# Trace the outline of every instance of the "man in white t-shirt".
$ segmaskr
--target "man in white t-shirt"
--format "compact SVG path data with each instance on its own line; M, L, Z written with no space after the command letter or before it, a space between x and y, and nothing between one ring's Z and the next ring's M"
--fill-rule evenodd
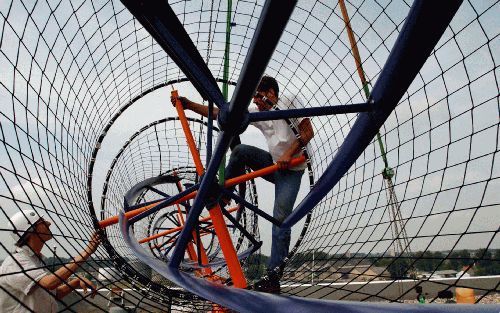
M66 264L53 273L48 272L46 265L42 261L43 256L41 251L45 243L53 237L50 228L51 223L33 210L23 210L13 215L10 219L10 223L13 228L12 233L16 246L15 252L5 259L0 268L0 312L55 312L59 309L55 298L61 299L76 288L83 288L86 294L88 288L93 289L92 298L95 294L96 290L94 285L87 278L79 277L67 282L66 281L77 269L97 248L100 242L99 236L95 232L86 248L76 257L70 263Z
M296 136L288 124L286 120L275 120L254 122L250 124L256 127L263 133L268 146L269 152L263 150L256 147L243 144L236 146L233 150L226 169L226 179L235 177L244 174L246 165L254 171L277 163L280 170L263 178L275 185L275 197L273 213L273 217L282 222L291 214L299 189L306 164L302 164L292 168L288 168L291 159L300 156L302 147L306 146L314 134L309 118L291 119L300 136ZM304 106L297 96L289 96L279 97L279 87L277 81L272 77L264 75L252 100L258 108L250 108L249 112L265 111L274 110L276 106L282 109L300 108ZM272 292L280 292L279 275L275 270L288 254L289 250L291 232L291 228L281 228L273 225L272 232L272 243L271 254L268 264L270 279L266 281L266 286L256 287L261 290ZM185 109L191 110L204 116L208 116L208 107L191 101L183 97L178 97ZM214 108L212 117L216 118L219 109ZM175 98L171 101L175 106Z

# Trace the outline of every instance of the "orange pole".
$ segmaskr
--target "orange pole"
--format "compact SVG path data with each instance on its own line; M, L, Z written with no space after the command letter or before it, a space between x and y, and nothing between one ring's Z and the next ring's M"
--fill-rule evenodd
M215 230L217 236L219 240L219 243L226 261L228 269L234 285L237 288L246 288L247 284L246 279L243 272L228 230L224 220L220 206L217 204L209 210Z
M139 242L140 244L156 239L160 237L166 236L177 231L183 230L184 226L178 226L180 227L173 228L169 230L164 231L154 235L140 240ZM211 220L211 219L210 215L209 217L206 217L199 219L199 222L205 222ZM228 212L231 213L239 209L237 208L239 207L234 207L230 209L229 208Z
M227 264L230 275L233 280L234 286L238 288L244 288L247 286L241 265L239 261L223 216L220 206L218 204L209 209L209 213L225 259L226 259ZM178 98L178 94L176 90L173 90L171 94L176 100L176 107L187 141L190 150L196 167L197 173L201 176L204 172L200 157L190 130L187 121L182 104Z
M192 261L197 261L198 259L198 255L197 257L196 251L194 247L193 242L190 241L188 244L187 248L187 252L189 257Z
M278 164L275 164L270 166L233 178L226 181L224 187L228 188L247 181L257 177L265 176L275 172L279 170ZM288 168L293 167L302 163L305 162L305 156L301 156L293 159L289 162Z
M362 69L361 60L359 52L350 22L350 20L345 4L344 0L339 0L339 5L342 13L348 36L351 45L351 49L352 49L355 62L357 68L358 74L361 80L363 86L367 83L366 80L365 76Z
M187 251L189 258L194 261L197 261L199 256L198 256L194 247L193 242L190 241L188 244ZM180 210L180 206L178 204L177 206L179 211L178 216L179 221L182 227L185 224L184 219L182 214Z
M268 167L249 173L230 179L226 181L224 186L228 188L255 178L268 175L279 170L278 166L275 164ZM156 202L148 205L125 213L125 217L131 218L143 212L144 212L158 204L164 200L160 200ZM112 225L118 223L118 216L113 216L99 222L100 228L104 228ZM176 201L171 204L172 205L189 200L194 199L198 192L194 191ZM300 164L304 162L306 157L302 156L290 160L289 167L292 167Z
M200 232L200 237L206 236L207 235L212 234L212 233L204 231ZM154 245L154 246L151 247L153 248L157 248L161 246L161 245L165 243L164 241L163 243ZM168 243L173 242L176 240L174 239L170 239L168 242ZM213 226L209 226L211 227L207 227L207 229L213 229ZM163 251L166 248L162 248Z
M177 90L172 90L171 94L176 100L176 108L186 139L190 151L197 171L198 175L202 175L204 171L204 168L202 164L198 149L197 148L188 123L181 101L178 98L178 94Z
M204 248L202 242L198 243L196 233L194 229L192 232L192 234L194 243L200 246L200 254L201 264L206 265L208 264L208 257ZM212 269L209 267L204 267L203 269L202 267L202 272L204 275L208 275L212 274ZM201 238L201 233L200 236Z
M196 261L194 262L198 261L198 258L201 258L202 262L202 264L208 264L208 258L205 252L203 247L201 247L200 252L201 256L197 254L193 244L195 244L197 244L197 241L194 230L193 233L193 239L194 243L189 241L187 249L188 253L188 254L191 260ZM177 212L179 222L180 222L182 228L184 227L185 221L183 215L183 213L179 204L176 204L178 213ZM211 274L212 272L210 268L205 268L201 271L205 274ZM181 187L180 182L178 180L177 185L180 189ZM187 213L187 208L186 210L186 215Z
M194 252L194 250L190 251L188 246L188 254L191 260L197 261L196 256ZM157 244L151 247L154 248L158 248L165 243L160 243L162 244ZM168 243L175 242L175 240L176 239L172 238L168 240ZM167 248L162 248L162 250L165 250ZM192 245L191 241L190 244Z
M192 242L189 242L187 247L187 251L188 255L191 260L196 261L198 260L198 257L195 250ZM178 220L181 226L183 226L185 222L179 205L180 204L176 204L178 212L177 216L178 218Z
M153 203L145 206L125 213L125 217L128 219L137 215L155 206L161 202L161 200L158 201ZM100 228L104 228L112 225L118 223L119 218L117 217L119 216L113 216L99 222L99 224Z
M177 215L178 213L178 218L180 222L181 225L184 225L185 221L184 222L183 212L182 212L180 207L179 204L176 204L178 212Z
M203 165L201 162L200 154L197 148L186 117L182 104L179 100L177 90L172 90L172 96L176 98L176 104L175 106L177 110L184 134L195 165L198 175L202 175L204 171ZM196 261L200 258L202 264L208 264L208 257L203 246L200 241L200 255L194 258L190 258L194 261ZM193 243L189 241L188 248L188 253L196 256ZM180 206L177 204L178 213L181 220L181 225L184 226L184 218L183 218ZM203 268L202 271L205 274L212 274L212 268ZM192 234L194 243L197 244L196 232L193 229ZM180 187L180 182L177 182L177 186ZM177 203L183 202L180 199Z
M249 173L230 179L226 181L224 186L228 188L255 178L267 175L277 171L280 168L275 164L268 167ZM131 218L143 212L144 212L158 204L163 200L158 201L148 205L125 213L125 218ZM118 223L118 216L113 216L99 222L100 228L104 228L112 225ZM196 197L197 193L195 190L187 195L178 200L171 204L171 205L193 199ZM290 160L289 167L292 167L300 164L304 162L306 157L302 156Z

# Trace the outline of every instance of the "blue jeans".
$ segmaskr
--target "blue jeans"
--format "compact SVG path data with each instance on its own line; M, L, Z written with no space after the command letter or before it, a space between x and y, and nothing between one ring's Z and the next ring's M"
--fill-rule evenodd
M275 185L275 197L273 213L273 217L282 223L291 213L300 187L302 174L305 171L281 170L262 177ZM232 152L227 166L225 171L227 179L241 175L245 173L245 165L254 171L274 164L270 153L261 149L249 145L239 144ZM271 255L268 264L268 270L271 270L279 266L283 259L288 255L291 235L291 228L283 228L273 225L272 230L272 242Z

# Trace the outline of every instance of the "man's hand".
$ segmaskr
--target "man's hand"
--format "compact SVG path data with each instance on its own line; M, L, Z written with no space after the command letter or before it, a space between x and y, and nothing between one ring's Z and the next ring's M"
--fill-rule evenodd
M179 100L184 108L188 107L187 106L191 101L185 97L175 97L171 96L171 102L174 107L176 106L176 100Z
M78 277L79 283L80 288L84 290L83 291L84 295L88 294L88 288L90 288L91 292L91 298L94 298L97 293L97 291L96 287L91 281L84 277Z
M291 153L285 152L276 163L278 166L279 170L283 170L288 169L290 162L293 156L293 155L289 154Z
M208 106L194 102L185 97L175 97L171 96L171 102L174 107L176 106L176 100L179 100L182 105L184 109L192 111L201 115L205 117L208 117L209 111ZM216 107L214 107L212 113L212 119L216 119L219 112L219 109Z

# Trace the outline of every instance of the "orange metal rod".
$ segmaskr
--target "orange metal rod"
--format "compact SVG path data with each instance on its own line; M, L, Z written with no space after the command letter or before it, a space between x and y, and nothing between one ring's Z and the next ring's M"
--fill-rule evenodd
M194 244L199 245L200 249L200 254L198 257L200 258L201 262L201 264L206 265L208 264L208 257L205 250L202 242L199 242L198 244L196 233L193 229L192 233ZM201 272L205 275L206 275L212 274L212 269L209 267L204 267L206 268L202 268ZM202 235L200 233L200 241L201 241L201 237Z
M182 212L179 204L176 204L178 212L177 215L178 213L178 218L181 225L184 225L185 221L184 222L183 212Z
M126 212L125 215L126 218L129 219L133 217L150 209L165 200L158 200L158 201L137 209ZM113 216L99 222L99 224L100 228L104 228L112 225L118 223L118 216ZM177 204L191 199L195 198L197 193L196 191L193 191L180 199L170 204L171 205Z
M224 185L226 188L234 186L252 179L258 177L266 176L279 170L277 163L268 167L263 168L259 170L255 171L233 178L227 180ZM301 156L291 160L289 164L288 168L293 167L305 162L305 156Z
M185 226L178 226L180 227L173 228L169 230L164 231L149 237L140 240L139 243L144 243L156 239L160 237L166 236L175 232L182 230ZM199 219L199 222L205 222L211 220L211 216L207 217L206 217ZM239 209L237 208L239 207L234 207L230 209L229 208L228 212L231 213Z
M350 22L350 20L345 4L344 0L339 0L339 4L343 17L347 32L354 58L358 73L359 76L361 80L363 86L367 83L366 80L362 67L361 60L359 52L354 35Z
M125 213L125 217L128 219L133 217L143 212L144 212L160 203L163 200L158 201L145 206ZM112 225L118 223L118 215L116 215L103 220L99 222L99 226L100 228L104 228Z
M209 209L209 213L225 259L226 259L227 264L230 275L233 280L234 286L238 288L244 288L247 286L246 281L233 244L220 207L218 204ZM192 156L195 163L198 175L202 175L204 171L199 154L187 122L181 102L178 99L178 94L176 90L173 90L171 94L176 100L176 107Z
M201 232L200 233L200 237L203 237L207 235L211 235L212 234L211 232L203 231ZM152 248L158 248L166 243L164 241L163 243L157 244L152 246ZM167 243L175 242L175 238L171 238L173 239L169 239ZM209 226L211 227L207 227L207 229L213 229L213 226ZM165 250L166 248L167 247L162 247L162 250Z
M279 170L278 166L275 164L265 168L246 174L233 178L226 181L224 186L228 188L255 178L268 175ZM125 218L131 218L139 214L148 210L158 204L164 200L160 200L156 202L148 205L125 213ZM118 216L113 216L99 222L100 228L104 228L114 224L118 223ZM198 192L194 191L176 201L171 204L172 205L180 203L189 200L194 199ZM289 168L300 164L304 162L306 157L301 156L290 160Z
M197 171L198 175L202 175L204 171L204 168L202 164L200 156L193 137L185 114L184 109L181 102L178 98L178 94L177 90L172 90L171 94L176 100L176 108L185 136L190 151Z
M191 260L196 261L198 260L198 257L194 248L193 242L189 242L188 244L187 251L188 255ZM180 207L179 204L176 204L178 212L178 214L177 214L179 222L181 226L184 226L185 223L183 215Z
M197 257L196 251L194 247L194 245L192 241L191 240L188 244L187 249L186 248L188 255L189 259L196 262L198 259L198 255Z
M181 101L178 98L178 93L175 89L170 93L176 100L176 108L183 130L186 139L196 168L197 174L201 176L204 172L204 168L197 148L189 126ZM200 246L200 255L198 256L200 259L202 264L208 264L208 258L202 243L198 243L196 233L193 229L192 233L193 241ZM211 274L212 272L211 268L205 268L201 271L205 274ZM182 215L180 212L180 206L179 209L179 214ZM178 186L180 184L178 181Z
M234 285L237 288L247 288L247 283L238 258L227 227L224 220L219 204L217 204L209 210L215 230L217 236L219 240L219 243L226 261L228 269Z

